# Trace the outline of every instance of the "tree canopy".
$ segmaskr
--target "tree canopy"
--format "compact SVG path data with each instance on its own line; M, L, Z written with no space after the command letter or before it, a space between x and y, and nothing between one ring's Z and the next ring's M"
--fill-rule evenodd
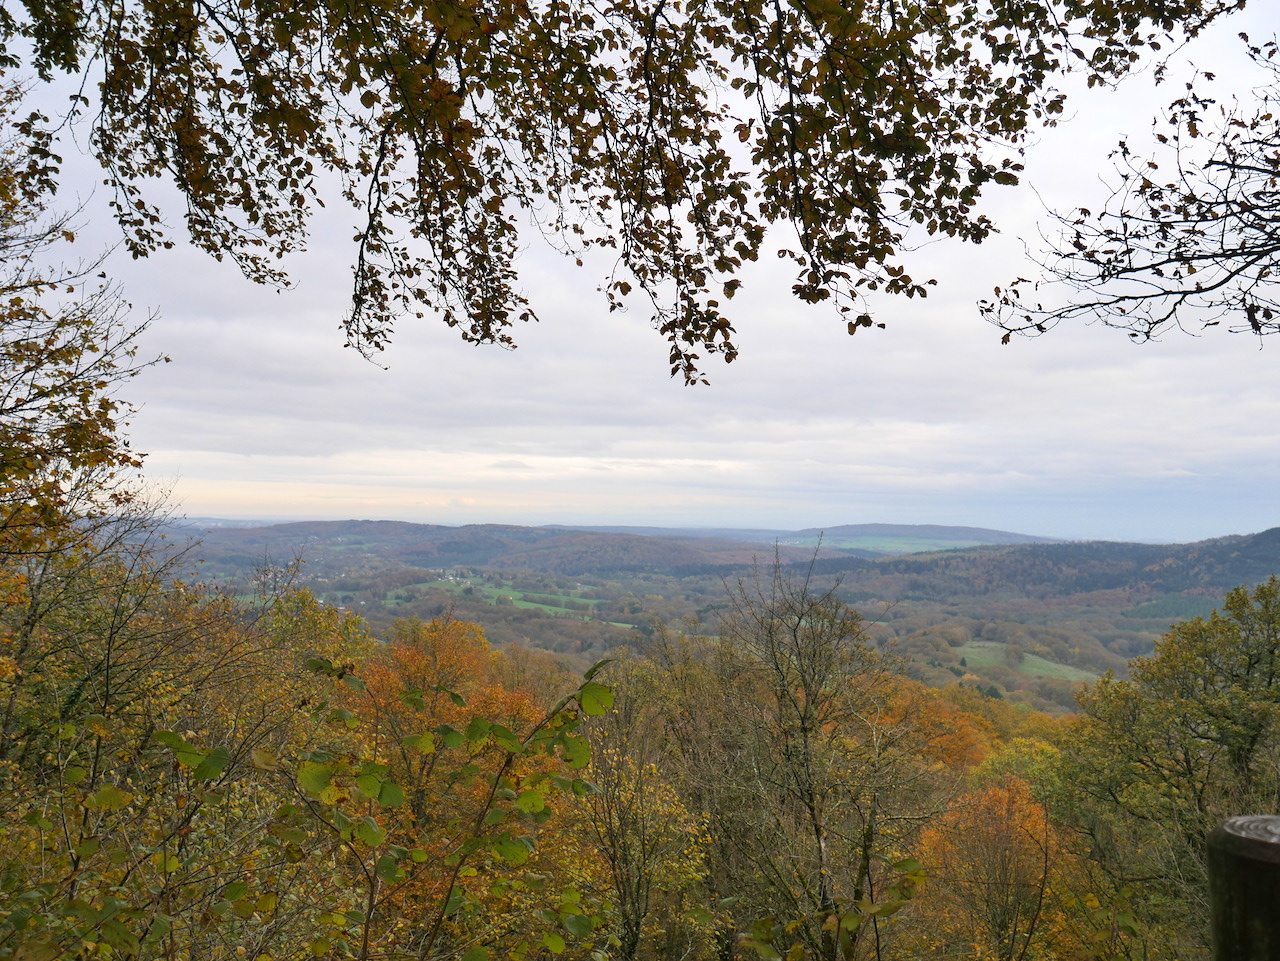
M6 6L0 19L0 52L5 69L78 82L70 111L88 123L117 219L135 256L175 242L161 219L160 182L179 188L191 242L264 282L284 282L278 258L301 247L330 177L358 210L351 306L344 320L348 343L368 352L384 348L399 316L436 314L469 341L513 344L513 325L537 317L519 284L516 255L532 232L574 257L600 247L614 263L600 290L612 310L639 296L669 344L672 373L701 380L701 354L737 355L726 304L739 287L741 267L764 253L768 227L788 224L796 238L776 252L795 264L795 295L806 302L832 302L853 331L873 324L867 293L924 296L932 280L910 273L905 255L914 236L946 235L978 243L995 226L976 206L989 185L1017 183L1019 143L1061 113L1063 100L1052 84L1066 70L1085 70L1091 82L1113 82L1169 34L1191 35L1240 0L1140 0L1103 4L1072 0L931 0L907 3L821 0L446 0L416 5L394 0L163 0L142 5L56 0ZM29 127L58 127L65 118L53 116Z
M1229 592L1219 612L1175 624L1150 655L1132 660L1127 680L1109 673L1079 695L1083 715L1069 746L1066 783L1076 795L1070 805L1078 830L1119 886L1141 889L1140 919L1185 958L1209 944L1205 842L1213 827L1237 811L1272 810L1275 800L1280 703L1275 696L1280 673L1280 583L1274 575L1251 590L1243 586Z

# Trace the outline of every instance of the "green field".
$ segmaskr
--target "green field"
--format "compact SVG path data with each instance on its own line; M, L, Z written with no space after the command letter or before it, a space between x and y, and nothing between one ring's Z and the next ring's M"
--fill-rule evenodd
M1078 668L1049 661L1035 654L1025 653L1015 670L1033 677L1046 677L1077 681L1091 682L1097 679L1097 674ZM971 641L954 650L964 658L967 664L976 667L1006 665L1005 652L1007 645L993 641Z
M559 595L542 592L528 592L519 590L505 584L496 585L482 581L463 580L435 580L412 586L431 587L459 594L468 588L481 595L491 604L497 604L504 598L517 608L542 610L555 616L589 620L593 618L591 612L565 606L565 602L592 607L602 602L597 598L588 598L571 595Z

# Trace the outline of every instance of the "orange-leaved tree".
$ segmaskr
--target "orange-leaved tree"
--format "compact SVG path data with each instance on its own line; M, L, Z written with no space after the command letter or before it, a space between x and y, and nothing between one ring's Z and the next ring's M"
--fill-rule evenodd
M1035 799L1028 784L1013 776L962 797L952 809L927 827L921 835L920 857L929 876L930 896L920 901L912 940L921 951L977 961L1022 961L1055 956L1051 939L1058 930L1055 920L1062 910L1064 848L1042 805Z
M298 803L290 813L295 831L318 825L343 865L344 883L331 904L316 916L323 927L309 949L318 956L369 958L388 954L424 958L460 957L469 961L527 951L534 942L556 952L564 948L565 936L586 937L602 923L569 888L558 889L533 868L542 827L552 816L555 798L580 798L594 790L579 775L590 759L589 745L578 729L581 716L604 713L613 694L590 676L553 706L537 707L525 692L500 689L491 650L477 625L446 619L397 624L396 639L359 668L319 656L308 661L313 670L335 682L334 697L311 712L331 733L316 746L289 759L270 758L268 764L292 784ZM446 681L467 690L470 698L447 686Z

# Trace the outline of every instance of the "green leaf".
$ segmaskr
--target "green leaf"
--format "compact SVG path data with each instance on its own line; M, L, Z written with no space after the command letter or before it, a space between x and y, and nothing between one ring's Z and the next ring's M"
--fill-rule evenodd
M232 901L238 901L248 893L249 887L248 883L243 880L239 880L230 883L225 886L220 893L223 898Z
M437 749L434 732L426 732L421 735L421 740L419 744L419 749L422 753L427 754L434 753Z
M24 941L16 950L13 956L13 961L56 961L64 955L60 947L43 941Z
M876 905L869 913L881 917L889 917L910 903L909 900L887 900Z
M405 705L420 711L426 709L423 691L419 689L400 693L400 699Z
M395 783L390 781L383 781L378 794L378 802L382 808L395 808L401 806L405 800L403 789Z
M524 838L515 838L508 835L502 835L492 843L492 848L495 855L515 866L523 864L528 860L530 853L530 845Z
M484 947L478 946L473 946L462 956L461 961L488 961L488 952Z
M465 902L465 893L460 887L454 887L447 898L443 914L448 917L455 916Z
M370 847L376 847L382 844L385 839L385 831L371 818L365 817L356 822L355 836Z
M133 795L123 791L111 784L107 783L100 786L96 792L88 797L84 803L86 807L97 810L110 811L120 810L133 801Z
M579 914L567 914L562 920L565 929L574 936L580 938L590 935L594 928L594 922L590 916Z
M838 928L849 933L853 933L859 930L865 919L865 915L857 911L850 911L842 915L833 915L832 918L838 918Z
M207 756L204 752L193 746L189 745L184 749L176 752L177 761L185 768L190 769L196 768L204 762Z
M545 807L545 800L543 796L539 791L532 789L526 789L520 793L519 797L515 800L515 806L519 809L530 814L536 813L542 811Z
M563 938L558 933L549 931L543 934L543 943L553 954L560 954L565 950L566 944Z
M507 751L518 754L523 752L524 746L519 736L505 726L496 723L492 725L491 734L495 742Z
M385 883L391 884L405 876L404 872L394 857L389 854L382 854L376 864L376 871L379 878Z
M461 746L465 740L463 733L446 724L442 724L435 729L436 733L440 734L446 747L451 749L455 749Z
M298 783L306 792L317 797L329 784L333 776L334 766L330 763L319 763L312 761L307 761L299 765L297 772Z
M614 695L612 690L605 686L593 681L588 681L582 685L578 693L578 700L583 712L588 715L596 716L604 714L614 703Z
M175 732L169 731L159 731L154 734L155 739L174 751L180 764L187 768L194 768L203 762L206 756L204 752L188 742Z
M355 714L350 710L346 708L336 708L331 710L328 719L329 723L337 725L341 724L349 729L353 730L359 726L359 721Z
M218 747L207 755L194 769L191 776L196 780L207 781L218 777L230 763L231 757L229 750L225 747Z
M143 941L150 944L157 944L164 940L172 930L172 921L164 915L151 915L147 931L144 936Z
M782 955L770 943L750 938L742 938L742 944L755 950L758 956L765 961L782 961Z
M101 939L123 954L136 954L139 949L139 943L137 937L121 922L115 919L104 922L98 929Z
M585 738L569 735L563 737L562 746L564 760L572 768L581 768L590 763L590 746Z
M455 706L462 707L466 707L466 701L464 697L442 685L437 685L432 689L448 696Z

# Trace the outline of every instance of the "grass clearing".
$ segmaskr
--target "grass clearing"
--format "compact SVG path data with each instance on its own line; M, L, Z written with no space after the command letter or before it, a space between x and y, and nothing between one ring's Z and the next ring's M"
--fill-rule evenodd
M1022 661L1017 669L1032 676L1058 678L1070 681L1082 681L1090 683L1097 680L1098 674L1079 668L1050 661L1033 654L1025 654Z
M1077 681L1093 682L1099 675L1083 669L1050 661L1038 655L1025 653L1015 670L1032 677L1046 677ZM954 650L965 659L967 665L974 667L1007 666L1006 654L1007 644L995 641L971 641Z

